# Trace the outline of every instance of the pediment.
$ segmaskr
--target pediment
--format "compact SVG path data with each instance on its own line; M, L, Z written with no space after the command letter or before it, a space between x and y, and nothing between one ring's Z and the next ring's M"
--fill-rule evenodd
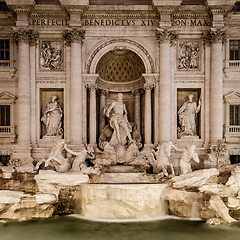
M5 92L1 92L0 95L0 100L14 100L17 98L15 96L9 93L4 91Z
M236 91L232 92L224 96L224 100L227 102L230 102L235 101L240 102L240 93Z

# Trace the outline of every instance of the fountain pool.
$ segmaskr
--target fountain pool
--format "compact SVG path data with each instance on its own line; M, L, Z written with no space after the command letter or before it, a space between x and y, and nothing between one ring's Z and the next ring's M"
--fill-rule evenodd
M218 240L239 240L240 232L240 224L228 225L208 225L201 221L194 221L174 219L168 219L151 221L133 222L96 222L77 218L72 215L70 216L55 217L47 219L41 219L33 221L1 223L0 228L1 233L0 238L2 240L65 240L122 240L144 240L148 239L155 240L201 240L205 239Z

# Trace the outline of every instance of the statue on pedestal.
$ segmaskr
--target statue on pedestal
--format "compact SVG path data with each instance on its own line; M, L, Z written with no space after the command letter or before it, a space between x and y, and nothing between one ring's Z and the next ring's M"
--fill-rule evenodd
M199 112L201 107L201 101L199 97L199 99L198 106L197 104L194 100L193 102L193 94L189 94L188 96L188 100L185 102L183 104L178 111L179 121L180 127L178 130L178 137L180 138L183 136L197 136L196 125L196 116Z
M44 114L41 118L41 122L42 120L46 127L46 132L44 136L62 136L63 134L63 130L61 126L62 125L62 121L63 111L60 106L57 100L58 100L58 96L54 94L53 94L51 98L51 101L48 103L44 112Z

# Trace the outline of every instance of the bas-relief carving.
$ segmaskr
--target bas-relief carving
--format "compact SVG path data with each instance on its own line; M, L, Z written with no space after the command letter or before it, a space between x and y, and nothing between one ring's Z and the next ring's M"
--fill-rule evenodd
M178 70L199 70L200 66L200 53L199 42L179 42L178 51L178 67L177 65Z
M180 107L178 111L179 123L180 127L178 129L178 138L180 138L184 136L197 136L196 123L196 116L199 112L201 108L201 98L199 98L198 104L194 101L193 100L194 96L193 94L189 94L188 96L188 100L184 102L182 106Z
M63 69L63 54L61 48L61 42L53 42L47 41L43 41L41 42L40 55L40 69L46 70L50 69L61 70Z
M61 136L62 138L63 132L62 125L62 121L63 111L59 103L58 102L58 96L54 94L53 94L51 98L51 101L48 103L44 112L44 114L41 118L41 121L45 124L46 128L46 132L44 136Z

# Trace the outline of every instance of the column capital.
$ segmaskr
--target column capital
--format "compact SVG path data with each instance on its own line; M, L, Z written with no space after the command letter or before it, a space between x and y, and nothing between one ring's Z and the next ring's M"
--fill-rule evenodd
M108 96L109 92L109 91L103 89L99 89L98 93L101 97L103 95L104 96Z
M172 29L162 28L157 28L156 34L157 42L161 44L162 43L167 42L174 43L178 38L178 36L175 31L171 30Z
M89 83L85 86L89 89L92 90L97 90L98 89L98 85L93 83Z
M143 87L144 90L152 90L155 86L155 84L151 84L145 83Z
M70 45L70 43L81 43L82 45L82 42L85 37L85 30L84 30L81 28L75 28L71 29L68 29L68 30L64 32L63 36L65 39L67 44Z
M23 28L17 28L12 30L14 30L14 33L13 37L14 41L16 44L17 45L22 42L25 43L33 45L36 45L36 41L38 38L38 33L34 33L32 29L26 28L27 29Z
M142 94L142 90L140 89L135 89L137 90L133 90L132 93L133 96L141 95Z
M226 39L226 30L222 28L211 28L209 32L205 35L204 34L203 38L206 44L213 43L221 43L225 41Z

